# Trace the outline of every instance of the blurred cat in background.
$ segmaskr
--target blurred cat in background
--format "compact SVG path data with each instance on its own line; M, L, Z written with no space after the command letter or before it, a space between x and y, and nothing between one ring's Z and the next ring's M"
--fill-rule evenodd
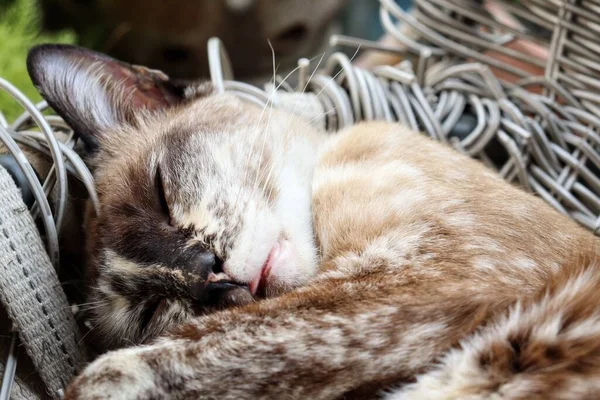
M222 39L231 58L236 79L266 82L272 73L272 54L268 41L272 44L280 73L293 68L299 58L317 56L331 50L327 45L330 34L337 33L374 40L384 34L379 19L379 2L375 0L202 0L198 1L180 0L167 1L153 0L111 0L97 1L75 0L40 0L43 11L45 28L51 30L72 27L78 32L81 45L99 50L129 62L162 70L176 78L192 78L207 77L208 71L206 42L212 36ZM411 8L412 0L396 0L403 9ZM355 49L339 49L351 52Z
M111 0L97 1L57 0L41 0L44 11L44 24L47 29L74 28L82 38L81 43L87 47L94 47L129 62L163 70L171 76L179 78L207 77L208 71L206 43L211 36L219 37L224 43L231 57L234 73L239 80L271 74L272 70L272 54L269 44L270 40L279 66L283 69L293 66L299 58L323 52L333 28L332 23L346 5L348 0L203 0L199 1L179 0Z

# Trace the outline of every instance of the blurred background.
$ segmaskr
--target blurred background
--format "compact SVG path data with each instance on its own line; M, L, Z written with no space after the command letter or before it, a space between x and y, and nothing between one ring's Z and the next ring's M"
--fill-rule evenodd
M209 37L216 36L223 41L232 61L236 79L254 82L263 82L272 76L272 57L269 40L274 50L279 74L293 68L300 57L310 58L330 51L328 41L330 34L338 33L376 40L383 34L378 15L379 5L378 0L0 0L0 76L10 80L29 95L34 95L24 69L27 49L36 43L47 42L75 43L107 53L125 61L163 70L173 77L191 79L207 77L208 69L206 44ZM408 9L412 0L396 0L402 7ZM8 114L5 107L0 97L0 107Z

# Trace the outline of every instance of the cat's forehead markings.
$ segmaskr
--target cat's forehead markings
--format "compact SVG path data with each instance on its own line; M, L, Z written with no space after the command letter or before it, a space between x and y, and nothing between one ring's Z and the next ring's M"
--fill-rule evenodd
M209 199L203 198L200 201L187 208L179 204L175 205L173 208L173 216L177 224L183 227L190 227L197 229L207 228L211 221L211 217L208 208Z

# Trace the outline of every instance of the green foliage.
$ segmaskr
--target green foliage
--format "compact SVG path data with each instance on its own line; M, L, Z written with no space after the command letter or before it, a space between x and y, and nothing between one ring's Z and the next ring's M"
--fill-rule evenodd
M27 73L25 61L28 49L36 44L45 43L75 43L75 34L68 32L53 34L40 33L41 25L39 11L36 0L0 0L0 76L10 82L23 92L31 99L38 102L41 98L31 83ZM0 110L10 121L22 112L22 108L9 96L5 92L0 92Z

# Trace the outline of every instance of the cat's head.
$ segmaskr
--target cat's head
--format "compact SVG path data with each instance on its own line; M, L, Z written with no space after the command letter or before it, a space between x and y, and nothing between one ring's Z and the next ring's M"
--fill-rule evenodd
M317 144L321 139L321 133L313 131L305 121L270 109L262 109L227 94L215 94L208 84L187 86L173 81L160 72L129 65L90 51L71 46L45 45L32 49L28 59L28 68L33 81L49 104L73 127L85 144L93 170L101 208L98 216L90 208L86 220L90 313L92 329L111 347L143 342L192 317L225 307L243 304L303 285L316 273L316 251L311 222L311 182Z

